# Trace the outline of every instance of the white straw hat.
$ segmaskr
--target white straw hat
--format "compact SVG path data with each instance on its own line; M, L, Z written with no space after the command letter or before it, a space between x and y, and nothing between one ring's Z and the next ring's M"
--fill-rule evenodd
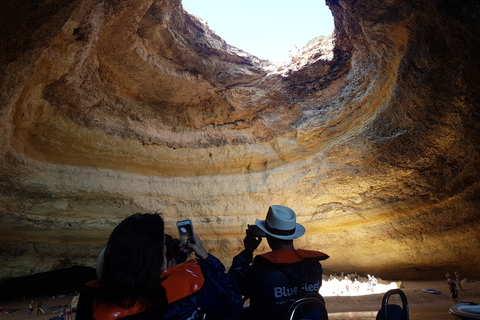
M284 206L278 205L273 205L269 207L269 209L266 218L266 220L256 221L256 225L263 231L269 235L275 238L285 240L292 240L301 237L305 232L305 228L300 224L296 223L296 215L294 211L290 208Z

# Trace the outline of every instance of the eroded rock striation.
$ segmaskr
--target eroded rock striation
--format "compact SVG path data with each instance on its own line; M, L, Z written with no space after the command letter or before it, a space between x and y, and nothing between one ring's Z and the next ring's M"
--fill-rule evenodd
M292 206L308 233L296 242L296 246L324 251L332 257L323 264L327 272L356 272L401 279L443 276L447 269L473 278L480 260L480 182L480 113L480 8L477 1L429 0L418 1L338 0L326 1L334 17L335 29L332 54L328 54L319 46L311 48L303 62L279 68L227 44L196 17L184 11L180 0L87 0L5 1L0 4L0 159L0 279L4 279L76 265L93 266L114 225L134 212L162 212L170 234L175 235L175 221L189 217L210 251L228 266L234 254L240 251L246 225L263 218L270 204Z

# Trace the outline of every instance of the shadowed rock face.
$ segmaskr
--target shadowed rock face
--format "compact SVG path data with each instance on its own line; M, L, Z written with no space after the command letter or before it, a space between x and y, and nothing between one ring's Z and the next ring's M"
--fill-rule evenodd
M297 241L295 246L324 251L332 257L323 263L326 272L357 272L404 279L443 276L448 269L464 276L473 276L480 261L479 185L480 79L480 8L477 1L429 0L422 1L366 0L327 1L335 21L333 59L327 59L320 47L312 49L307 62L300 67L276 67L227 44L199 20L183 11L180 0L58 0L44 1L10 0L0 3L0 158L0 278L9 278L78 265L94 266L97 256L116 223L136 212L162 212L170 234L175 235L175 220L190 218L209 251L229 266L232 256L241 250L246 225L264 217L271 203L293 207L308 233ZM258 252L268 249L263 243Z

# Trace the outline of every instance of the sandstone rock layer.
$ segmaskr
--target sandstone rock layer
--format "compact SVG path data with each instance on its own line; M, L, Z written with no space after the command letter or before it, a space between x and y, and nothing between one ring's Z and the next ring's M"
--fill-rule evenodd
M335 21L333 56L326 54L319 45L310 50L306 63L276 67L226 43L196 17L185 12L179 0L89 0L5 1L0 4L0 131L0 231L1 279L77 265L93 266L112 229L122 219L135 212L163 212L168 232L175 235L175 221L189 217L208 249L228 266L234 254L241 250L245 226L263 218L270 204L292 206L308 233L296 242L297 246L324 251L332 257L323 264L327 272L357 272L404 279L442 276L449 269L474 278L480 261L479 202L480 98L480 9L476 1L431 0L415 1L349 0L327 1Z

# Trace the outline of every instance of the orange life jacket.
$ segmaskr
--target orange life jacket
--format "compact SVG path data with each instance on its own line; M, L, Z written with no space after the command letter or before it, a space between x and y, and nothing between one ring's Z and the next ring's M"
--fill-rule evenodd
M163 270L161 278L164 279L161 286L165 287L167 299L169 304L191 295L201 289L204 283L205 279L197 260L191 260L170 268ZM113 320L145 311L147 310L138 300L132 308L125 308L112 304L100 303L94 302L94 319L99 320ZM87 286L92 287L98 286L98 282L87 283Z

